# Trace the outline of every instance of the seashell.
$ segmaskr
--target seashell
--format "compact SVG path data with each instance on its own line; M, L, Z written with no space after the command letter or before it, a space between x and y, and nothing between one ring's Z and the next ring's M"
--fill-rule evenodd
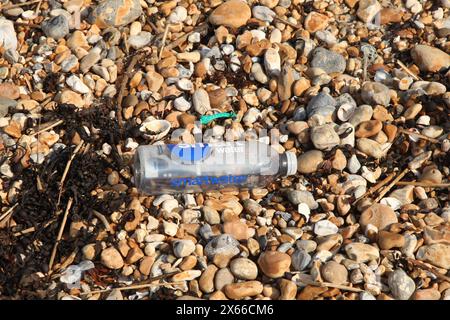
M349 120L355 112L356 108L354 105L348 103L344 103L339 107L337 111L337 115L338 119L344 122Z
M144 135L149 138L155 141L159 140L166 136L169 132L171 128L171 126L169 122L165 120L160 120L153 117L149 117L141 124L140 131L145 133Z

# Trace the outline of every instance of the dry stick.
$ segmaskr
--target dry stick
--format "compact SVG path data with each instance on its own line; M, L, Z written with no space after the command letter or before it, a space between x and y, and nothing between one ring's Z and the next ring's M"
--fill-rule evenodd
M384 179L380 182L373 186L364 194L355 200L355 202L359 201L360 199L364 198L369 195L371 195L377 191L393 179L396 173L394 172L393 172L390 174Z
M117 102L117 116L120 128L124 127L123 126L122 121L122 102L126 86L131 73L138 60L142 57L142 53L140 53L133 56L124 74L120 84L119 92Z
M415 75L404 63L397 59L396 62L403 70L413 77L416 81L421 80L421 78Z
M158 276L152 278L145 281L146 283L140 284L121 287L104 289L81 293L81 295L86 295L91 294L102 293L111 291L116 290L122 291L127 290L140 289L153 286L170 285L176 284L180 284L180 282L170 283L160 283L156 284L152 283L151 282L169 277L179 273L180 272L170 272L172 273L165 274Z
M60 202L63 189L64 182L68 173L69 170L72 162L74 158L81 148L84 142L82 140L77 146L71 156L66 166L60 181L59 191L57 205L56 203L56 208L58 209Z
M36 15L40 14L39 13L42 2L42 0L39 0L38 4L35 10Z
M67 268L74 260L78 252L78 248L75 248L72 252L61 264L58 269L59 270Z
M430 183L426 182L408 181L400 181L395 184L397 185L410 185L423 187L438 188L450 188L450 183Z
M31 227L26 229L25 229L15 233L14 236L17 237L30 233L36 231L36 229L35 227ZM55 217L44 224L42 228L44 229L57 220Z
M13 212L13 211L18 205L18 203L16 203L16 204L9 208L5 213L0 216L0 222L6 218L9 214Z
M51 274L54 261L57 251L58 246L62 236L67 219L69 211L70 211L73 201L73 199L69 198L66 208L61 225L58 233L57 238L52 251L49 263L48 271L49 269L49 274Z
M450 282L450 277L448 277L438 272L432 268L428 266L424 263L420 261L413 259L410 258L406 260L418 267L423 269L432 273L438 278L439 278L448 282Z
M2 9L3 10L15 8L29 5L43 1L41 0L31 0L33 1L28 1L23 3L13 4L8 5L0 9Z
M415 136L421 139L429 141L433 143L439 143L440 141L434 138L431 138L422 134L408 131L404 129L400 128L397 130L401 133L407 134L408 135Z
M374 201L376 203L382 199L387 192L399 181L411 170L408 168L406 168L384 189L381 191L379 195Z
M41 133L49 130L63 123L65 121L63 120L59 120L41 129L38 130L40 131L35 132L30 135L31 137L37 135ZM39 128L43 126L44 125L40 125Z
M328 287L355 292L363 292L364 290L357 288L344 285L340 285L327 282L323 282L307 281L301 281L304 283L308 285L316 286L321 287Z
M166 39L168 34L169 28L171 25L171 23L167 23L165 27L165 29L163 35L161 47L158 57L159 61L161 59L162 55L165 45Z
M195 32L199 32L200 33L206 30L207 30L208 26L207 23L205 23L200 25L195 28L190 32L176 39L165 47L167 50L171 50L176 47L180 45L186 41L187 40L189 36Z

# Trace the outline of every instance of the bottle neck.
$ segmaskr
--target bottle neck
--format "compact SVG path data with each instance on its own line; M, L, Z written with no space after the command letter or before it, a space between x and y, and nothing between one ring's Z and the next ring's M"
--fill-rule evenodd
M297 170L297 160L296 155L292 152L286 152L280 155L280 161L279 166L278 175L283 176L288 176L296 174Z

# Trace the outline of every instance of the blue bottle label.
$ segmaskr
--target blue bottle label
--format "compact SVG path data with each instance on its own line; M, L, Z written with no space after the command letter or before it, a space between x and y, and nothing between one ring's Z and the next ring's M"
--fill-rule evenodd
M171 186L174 187L190 186L199 185L229 185L231 184L236 185L240 185L246 182L248 178L248 175L236 175L238 176L230 175L225 175L223 176L204 176L189 178L175 178L170 180Z
M211 152L211 148L209 144L197 143L192 145L188 144L171 144L167 145L167 146L171 153L172 160L179 161L186 164L192 164L201 161L205 159L209 156Z

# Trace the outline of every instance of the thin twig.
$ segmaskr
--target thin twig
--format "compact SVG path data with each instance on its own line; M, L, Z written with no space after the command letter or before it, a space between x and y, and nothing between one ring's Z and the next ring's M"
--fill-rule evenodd
M419 81L417 80L422 80L422 79L413 73L404 63L397 59L396 58L396 63L406 72L411 76L412 76L414 80Z
M429 137L419 133L411 132L407 130L400 128L397 130L401 133L403 133L411 136L415 136L421 139L429 141L433 143L439 143L440 141L438 139L432 138Z
M128 80L130 77L131 73L139 59L142 57L143 53L139 53L135 55L134 55L131 60L124 74L120 84L118 96L117 101L117 116L120 128L124 127L123 126L122 121L122 102L124 94Z
M58 269L59 270L67 268L74 260L79 250L77 246L72 252L61 264Z
M48 266L49 273L50 275L52 273L52 269L54 261L57 251L59 243L60 239L61 240L65 225L67 221L68 214L71 208L73 202L73 198L69 198L66 208L63 218L57 237L56 241L53 248L49 262L49 268Z
M163 35L160 51L158 57L159 61L161 59L162 55L165 45L166 40L171 23L167 23L165 27L165 29Z
M408 168L406 168L384 189L381 191L379 195L374 201L376 203L382 199L387 192L399 181L411 170Z
M355 202L359 201L361 199L366 197L366 196L374 194L377 191L393 179L396 173L394 172L393 172L390 174L384 179L378 183L374 186L373 186L364 194L355 200Z
M450 183L432 183L426 182L408 181L400 181L395 184L397 185L410 185L423 187L438 188L450 188Z
M59 120L55 122L54 122L47 126L47 123L43 125L38 126L38 128L36 129L40 130L33 133L29 135L32 136L30 137L37 135L41 133L49 130L63 123L65 121L63 120ZM44 127L41 129L39 128Z
M128 286L112 288L105 289L87 292L81 293L81 295L86 295L91 294L102 293L111 291L116 290L122 291L127 290L132 290L146 288L154 286L170 285L179 284L183 282L165 283L161 283L155 284L150 282L167 278L179 273L180 272L170 272L172 273L165 274L158 276L152 278L145 281L145 283L136 284Z
M38 4L35 10L35 14L38 15L39 13L42 2L42 0L39 0Z
M327 282L306 281L300 281L303 283L307 285L322 287L328 287L335 288L348 291L357 292L362 292L365 290L362 290L362 289L344 285L335 284Z
M166 50L170 50L169 51L185 42L187 40L189 36L195 32L203 33L204 32L208 29L208 25L207 22L196 27L191 31L182 36L181 36L173 41L169 44L165 46Z
M36 227L33 226L33 227L28 228L15 233L14 236L17 237L30 233L34 232L36 231ZM44 229L57 220L58 219L54 218L45 223L42 227Z
M26 6L43 1L41 0L32 0L30 1L26 1L28 2L13 4L7 5L4 7L0 9L5 10L19 7Z
M413 259L410 258L406 260L418 267L423 269L432 273L438 278L439 278L448 282L450 282L450 277L448 277L438 272L431 267L428 266L424 263L420 261Z
M60 181L59 189L58 200L56 206L56 208L58 208L60 203L61 197L63 190L63 188L64 182L69 171L71 164L77 153L78 153L82 146L84 142L82 140L77 146L71 156L66 166Z
M18 203L15 204L11 207L4 213L0 216L0 222L2 222L6 217L12 213L14 209L18 206Z

